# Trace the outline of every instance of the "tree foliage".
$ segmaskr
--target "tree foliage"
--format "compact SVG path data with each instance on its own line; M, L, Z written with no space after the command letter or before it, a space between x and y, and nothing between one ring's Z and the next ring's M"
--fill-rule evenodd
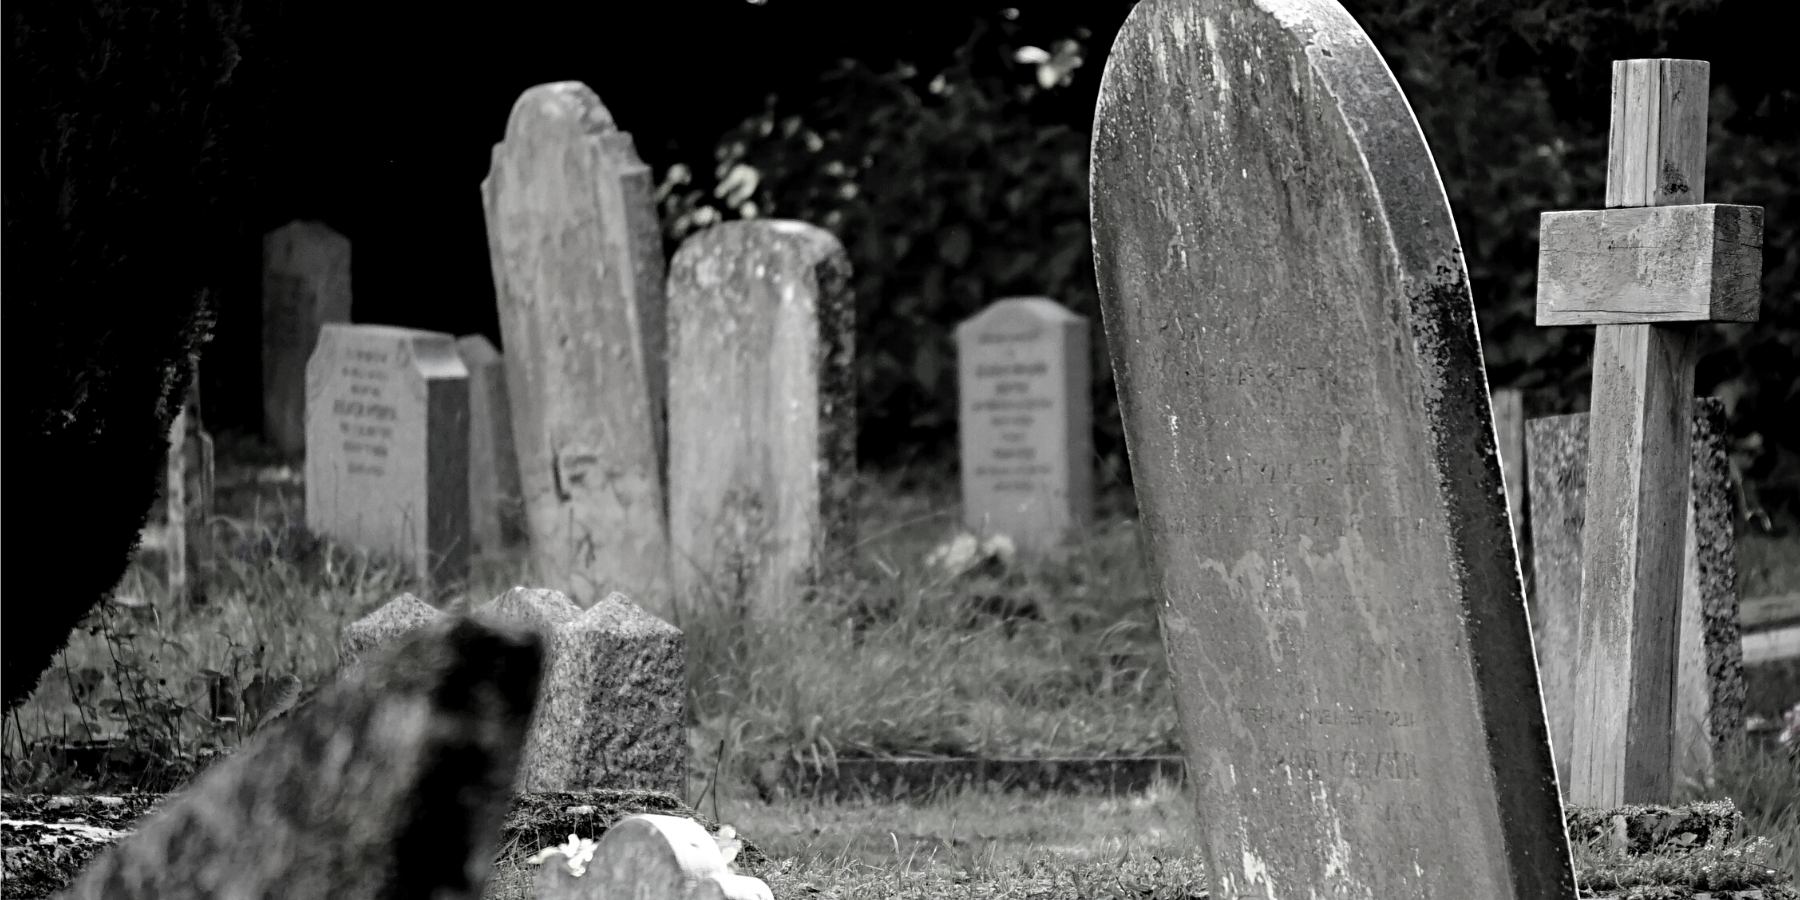
M118 583L156 495L167 432L212 321L208 281L239 228L244 185L229 155L259 132L257 108L244 94L244 43L252 33L238 4L221 0L26 0L6 9L4 228L6 547L4 657L4 703L9 710L30 692L73 626Z

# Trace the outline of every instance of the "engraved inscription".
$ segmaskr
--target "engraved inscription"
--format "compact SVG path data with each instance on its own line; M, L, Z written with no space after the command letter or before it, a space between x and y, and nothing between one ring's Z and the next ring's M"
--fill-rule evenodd
M331 412L341 434L347 474L377 478L386 474L386 464L391 448L398 411L383 395L391 376L391 358L388 352L365 349L351 349L346 352L338 373L341 394L332 399Z

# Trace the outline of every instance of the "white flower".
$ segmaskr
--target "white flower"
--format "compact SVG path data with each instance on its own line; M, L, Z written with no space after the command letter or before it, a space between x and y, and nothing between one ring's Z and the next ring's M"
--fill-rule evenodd
M729 825L722 825L714 838L724 862L728 871L736 874L736 869L733 863L743 845L734 827Z
M591 861L597 847L597 842L580 838L571 833L566 844L548 847L529 857L527 861L532 864L541 864L554 854L560 854L565 857L565 861L572 875L579 878L585 873L586 866Z

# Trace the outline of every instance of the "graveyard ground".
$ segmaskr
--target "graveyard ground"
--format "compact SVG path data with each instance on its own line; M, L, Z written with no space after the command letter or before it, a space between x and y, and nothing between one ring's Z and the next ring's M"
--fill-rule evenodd
M1107 484L1093 536L1060 561L986 561L957 576L924 561L955 530L956 484L938 472L899 471L867 477L856 578L822 596L803 620L750 629L713 599L692 597L678 623L688 634L691 727L688 798L702 811L736 827L779 862L763 875L781 896L893 896L1198 896L1204 880L1193 855L1193 805L1181 788L1165 786L1123 797L963 793L927 802L859 804L759 799L753 778L759 763L796 756L1129 756L1178 752L1178 732L1128 490ZM300 528L301 484L253 443L220 436L220 560L205 603L183 608L168 603L156 547L143 548L113 599L88 621L31 699L4 723L5 789L12 792L167 791L189 778L200 748L235 746L257 711L239 708L242 689L290 674L309 692L335 672L338 629L413 586L401 568L315 540ZM1687 784L1684 799L1731 798L1745 811L1747 835L1769 838L1768 864L1800 872L1800 788L1792 762L1753 748L1720 768L1709 784ZM1740 530L1740 588L1747 595L1800 591L1800 523L1786 521L1772 534ZM465 603L483 601L526 579L520 555L479 560ZM502 860L490 897L528 897L527 848Z

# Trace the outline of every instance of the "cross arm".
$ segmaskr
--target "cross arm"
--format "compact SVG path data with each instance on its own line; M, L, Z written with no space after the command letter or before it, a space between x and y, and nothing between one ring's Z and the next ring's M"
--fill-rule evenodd
M1694 204L1542 213L1541 217L1537 322L1541 326L1664 323L1701 321L1754 322L1758 317L1762 260L1763 208L1753 206Z

